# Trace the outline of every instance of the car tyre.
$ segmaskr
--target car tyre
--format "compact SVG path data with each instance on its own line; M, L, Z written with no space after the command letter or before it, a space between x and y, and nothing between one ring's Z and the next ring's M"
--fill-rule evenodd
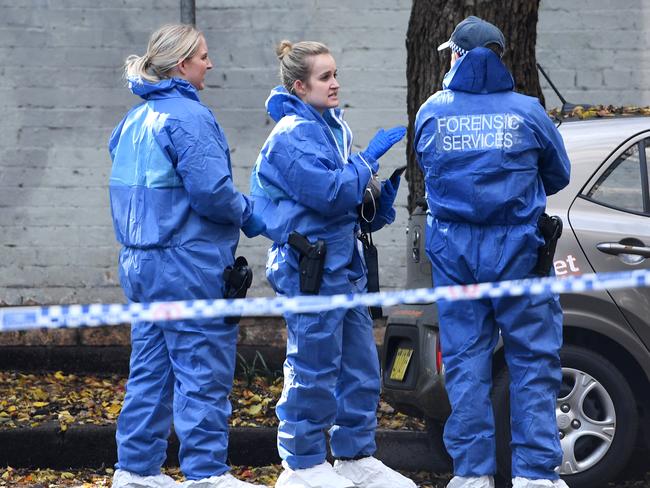
M573 488L594 488L605 485L617 476L626 465L633 450L638 432L638 415L635 398L629 385L625 378L613 364L601 355L582 347L569 345L563 348L560 355L563 371L563 383L558 400L558 413L561 405L570 404L588 417L610 423L614 414L614 435L610 443L579 429L574 433L568 433L562 443L564 454L562 470L562 478ZM511 479L511 472L509 378L508 372L505 368L496 376L492 394L495 416L497 455L498 472L506 479ZM576 378L587 380L590 389L588 394L583 396L576 393L583 390L572 389ZM577 456L583 462L566 465L567 453ZM577 405L571 402L582 396L585 400ZM572 434L578 438L572 444ZM574 474L569 474L569 468L574 470Z

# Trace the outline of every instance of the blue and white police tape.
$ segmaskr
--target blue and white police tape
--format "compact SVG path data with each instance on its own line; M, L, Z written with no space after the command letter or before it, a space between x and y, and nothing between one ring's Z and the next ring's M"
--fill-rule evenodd
M306 313L361 306L393 306L399 304L413 304L476 299L540 294L549 292L558 293L582 292L650 286L650 270L635 270L637 271L578 275L561 278L552 277L452 286L447 286L374 293L238 299L219 299L142 303L73 305L38 307L10 307L0 308L0 332L48 328L64 328L121 324L137 321L158 321L211 318L237 315L246 316L279 315L286 313Z

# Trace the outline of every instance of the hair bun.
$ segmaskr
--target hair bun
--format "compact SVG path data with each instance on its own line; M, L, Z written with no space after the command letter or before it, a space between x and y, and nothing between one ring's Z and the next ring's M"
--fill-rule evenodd
M293 45L290 41L286 40L281 40L276 49L276 53L278 58L281 60L290 52L291 52Z

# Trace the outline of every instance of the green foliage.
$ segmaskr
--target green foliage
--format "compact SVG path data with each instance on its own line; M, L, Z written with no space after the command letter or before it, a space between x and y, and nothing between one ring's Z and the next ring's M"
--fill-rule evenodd
M248 387L250 387L256 377L264 377L270 385L278 377L282 376L282 372L279 370L272 370L268 365L260 351L256 350L255 354L251 362L247 361L245 357L238 352L237 353L239 367Z

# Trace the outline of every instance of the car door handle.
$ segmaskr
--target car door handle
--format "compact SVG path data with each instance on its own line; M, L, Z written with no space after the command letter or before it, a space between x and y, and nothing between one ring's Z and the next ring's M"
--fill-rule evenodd
M603 242L596 245L598 250L604 253L612 255L628 254L642 256L646 258L650 258L650 247L642 246L636 246L628 245L612 242Z

